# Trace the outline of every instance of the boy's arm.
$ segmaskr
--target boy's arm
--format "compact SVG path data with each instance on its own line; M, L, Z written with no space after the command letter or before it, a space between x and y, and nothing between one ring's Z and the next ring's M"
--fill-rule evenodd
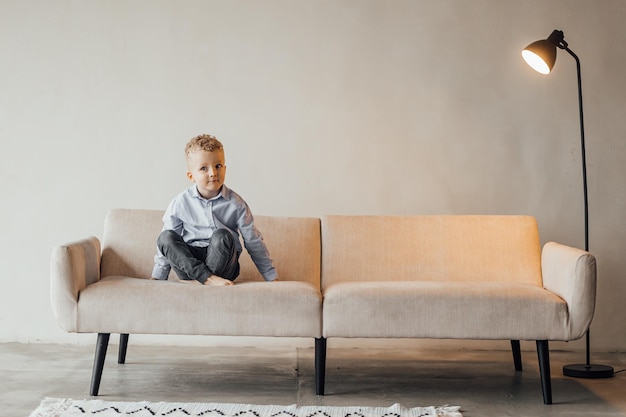
M243 238L245 247L263 278L267 281L274 281L278 279L278 274L276 269L270 256L269 251L266 246L261 233L255 228L252 214L249 211L240 218L239 230Z
M244 240L244 244L257 268L265 280L266 281L273 281L278 279L278 274L276 268L274 267L272 259L270 257L269 252L265 244L261 235L258 230L254 229L258 236L249 241Z
M161 280L165 280L168 278L171 268L170 264L167 260L162 254L157 247L157 253L154 257L154 265L151 276L154 279Z
M170 203L163 217L163 221L164 225L161 232L168 230L172 230L182 235L183 223L181 219L175 215L175 200ZM157 245L157 252L154 258L154 265L151 277L158 280L165 280L168 278L171 268L170 264L158 248Z

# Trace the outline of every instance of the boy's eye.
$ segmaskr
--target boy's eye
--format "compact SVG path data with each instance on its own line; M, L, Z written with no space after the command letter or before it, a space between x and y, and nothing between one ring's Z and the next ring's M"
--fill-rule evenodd
M207 167L204 167L204 166L199 169L202 171L206 171L207 169Z
M216 169L220 169L224 166L222 164L218 164L215 166Z

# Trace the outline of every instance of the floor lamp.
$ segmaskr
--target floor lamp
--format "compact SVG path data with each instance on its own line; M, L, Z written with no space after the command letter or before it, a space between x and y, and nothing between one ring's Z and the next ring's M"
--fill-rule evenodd
M547 39L534 42L529 45L521 52L524 59L533 69L543 74L549 74L555 64L557 52L557 47L566 51L575 59L577 68L579 108L582 163L584 209L584 216L585 250L589 251L588 226L588 208L586 162L585 147L582 94L580 61L576 54L569 49L567 43L564 39L564 35L562 31L558 30L554 30ZM614 376L614 371L612 367L604 365L590 364L590 335L588 329L586 333L586 364L579 364L565 365L563 368L564 375L573 377L586 378L609 378Z

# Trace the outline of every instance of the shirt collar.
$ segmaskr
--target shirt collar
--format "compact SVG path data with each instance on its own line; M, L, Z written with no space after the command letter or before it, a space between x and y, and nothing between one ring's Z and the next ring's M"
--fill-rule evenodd
M196 186L195 184L191 186L192 192L193 197L206 201L216 200L220 198L220 197L229 200L231 196L231 191L227 188L225 184L223 184L220 191L217 196L213 197L214 198L208 199L204 198L198 191Z

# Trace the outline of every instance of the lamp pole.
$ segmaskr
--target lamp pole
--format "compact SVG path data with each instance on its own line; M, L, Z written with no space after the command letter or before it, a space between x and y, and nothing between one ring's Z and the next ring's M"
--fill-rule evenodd
M579 57L570 49L569 49L566 42L563 40L557 44L558 47L563 49L569 53L574 59L576 63L577 73L578 96L580 125L581 151L583 187L584 211L584 247L585 251L589 251L588 215L588 204L587 181L586 158L584 126L583 107L582 90L581 73L581 67Z
M568 48L567 44L564 40L556 45L566 51L573 57L576 63L577 73L578 94L580 125L581 149L583 186L584 209L584 250L589 252L588 211L587 172L586 167L586 157L584 128L583 105L582 93L581 70L580 61L578 57L572 50ZM567 376L583 378L609 378L614 376L614 371L612 367L604 365L591 364L590 353L590 330L588 329L586 333L586 360L585 364L578 364L564 365L563 370L563 374Z

